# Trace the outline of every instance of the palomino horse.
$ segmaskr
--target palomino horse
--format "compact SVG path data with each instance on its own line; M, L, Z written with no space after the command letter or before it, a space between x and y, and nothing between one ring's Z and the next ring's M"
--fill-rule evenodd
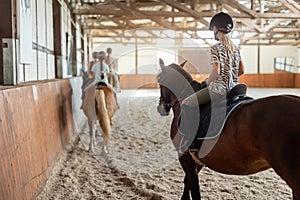
M279 95L259 99L240 105L232 112L223 128L221 135L217 138L202 140L198 141L200 147L198 157L203 164L211 169L221 173L240 175L247 175L271 168L289 185L293 192L293 199L300 199L300 129L299 125L300 113L300 97L289 95ZM160 59L161 72L158 76L158 82L160 85L160 106L164 107L164 112L160 111L163 116L172 109L174 116L171 127L170 135L174 145L177 149L182 136L179 134L178 123L182 109L181 104L181 100L190 95L195 91L199 89L199 85L181 66L174 64L167 66ZM195 162L191 153L183 153L179 158L180 163L185 173L184 184L184 191L181 200L190 199L190 193L193 200L200 199L200 193L198 177L198 173L202 167ZM210 148L208 152L206 148Z
M110 72L108 75L108 79L110 83L116 92L120 92L120 79L119 75L115 72Z
M82 86L82 90L85 94L83 100L83 111L86 116L88 120L89 131L90 137L89 151L93 152L94 151L96 132L96 127L95 129L97 118L103 133L104 144L103 149L106 154L107 152L107 147L110 137L112 118L117 109L117 106L114 91L110 87L104 86L100 89L96 89L96 87L94 83L94 79L89 79L89 73L85 72L82 72L83 83Z

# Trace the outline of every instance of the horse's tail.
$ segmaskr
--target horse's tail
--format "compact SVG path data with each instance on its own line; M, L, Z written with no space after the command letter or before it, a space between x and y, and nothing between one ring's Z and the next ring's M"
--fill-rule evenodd
M106 105L109 117L110 121L117 110L118 108L117 102L116 95L113 91L113 90L108 87L105 87L104 89L105 95Z
M96 105L96 109L97 117L105 137L105 139L107 143L110 137L110 120L106 106L105 97L104 91L100 89L96 89L95 93Z

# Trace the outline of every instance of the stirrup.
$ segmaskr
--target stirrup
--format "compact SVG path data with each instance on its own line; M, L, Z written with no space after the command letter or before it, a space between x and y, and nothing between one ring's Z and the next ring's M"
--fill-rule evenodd
M188 151L195 163L201 166L205 166L205 164L201 162L201 161L198 156L199 152L199 150L190 150Z

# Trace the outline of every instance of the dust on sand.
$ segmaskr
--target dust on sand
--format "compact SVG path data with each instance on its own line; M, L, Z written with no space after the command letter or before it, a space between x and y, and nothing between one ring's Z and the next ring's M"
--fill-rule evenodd
M184 174L177 159L177 155L169 137L169 133L172 116L160 117L156 110L159 94L159 90L139 90L137 91L123 91L118 96L121 109L117 113L113 121L111 139L108 156L104 156L101 151L102 140L101 131L97 139L96 153L92 154L87 152L89 138L87 127L82 131L74 142L66 148L42 191L37 198L38 200L51 199L97 199L102 200L106 199L117 200L123 199L142 200L158 200L162 199L171 200L180 199L183 189L183 182ZM206 200L227 199L260 200L273 199L291 199L291 190L285 183L272 169L249 176L237 176L220 174L204 167L199 174L202 199Z

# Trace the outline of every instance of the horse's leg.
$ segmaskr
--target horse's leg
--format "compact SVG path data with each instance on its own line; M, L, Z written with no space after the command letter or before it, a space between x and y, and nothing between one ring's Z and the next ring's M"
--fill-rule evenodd
M107 146L109 142L110 134L110 122L107 109L106 107L105 98L103 90L96 90L95 96L96 98L97 104L97 117L103 132L104 144L103 150L105 154L106 152L107 154Z
M190 200L190 196L189 191L190 193L190 187L187 175L185 173L184 182L184 190L182 195L181 200Z
M293 194L293 200L297 200L297 199L294 193Z
M278 129L282 132L286 130L285 134L280 134L276 135L276 139L273 140L272 143L264 145L268 149L267 156L267 160L270 165L274 170L289 186L293 192L293 199L300 199L300 170L299 172L300 166L300 152L298 146L300 137L297 123L295 121L293 126L289 126L295 129L278 127Z
M95 142L95 120L88 119L89 128L90 140L89 148L89 152L92 152L90 153L94 152Z
M96 139L97 135L96 124L96 118L93 124L93 142L94 148L96 145Z
M193 200L201 200L199 183L198 172L200 171L201 167L198 167L198 166L192 158L190 154L188 153L183 153L179 158L180 163L186 175L184 183L185 184L184 188L184 192L182 198L183 199L189 199L189 196L187 196L187 191L188 189L191 191L191 195Z

